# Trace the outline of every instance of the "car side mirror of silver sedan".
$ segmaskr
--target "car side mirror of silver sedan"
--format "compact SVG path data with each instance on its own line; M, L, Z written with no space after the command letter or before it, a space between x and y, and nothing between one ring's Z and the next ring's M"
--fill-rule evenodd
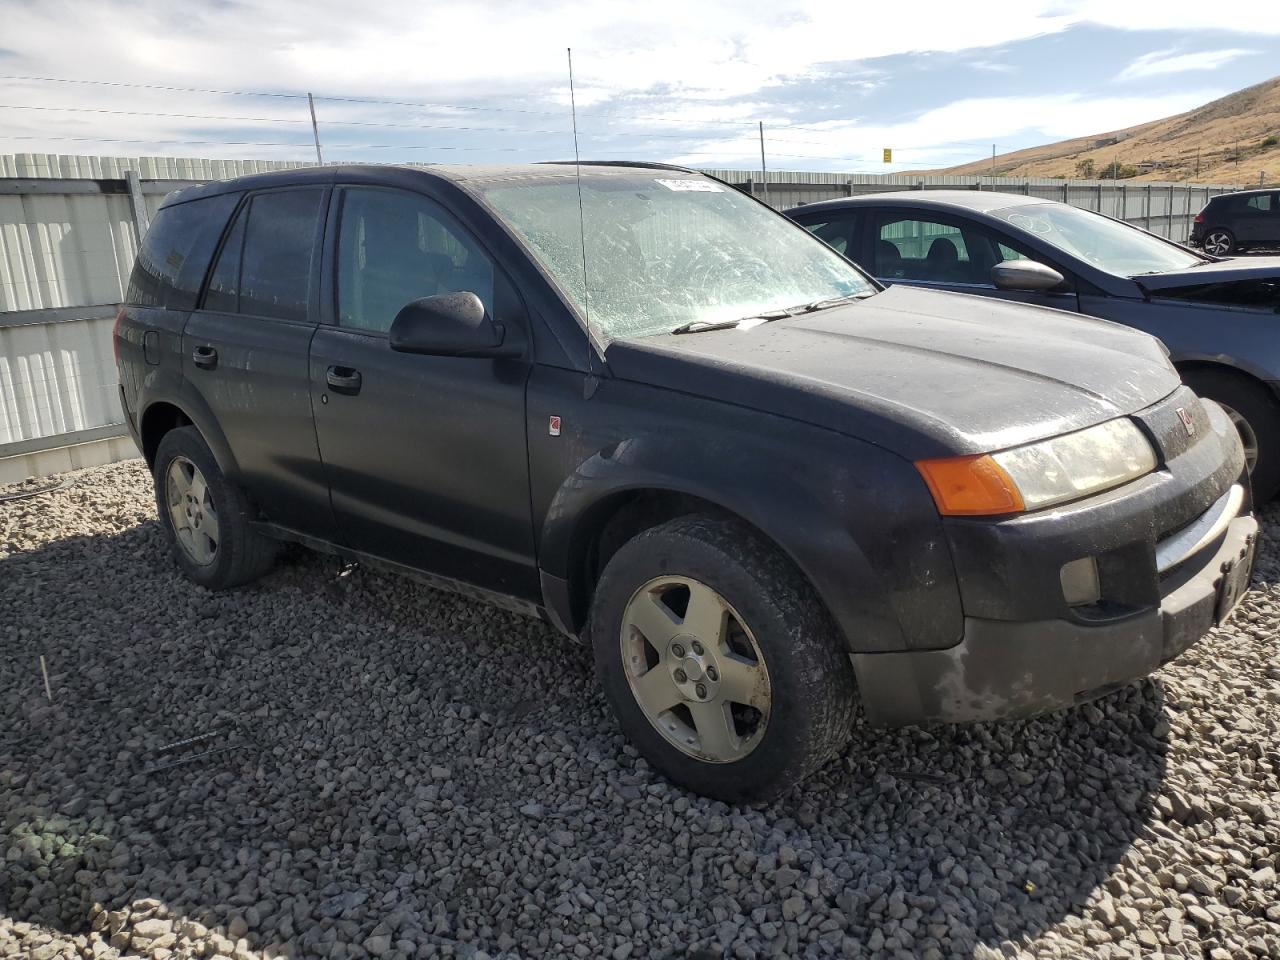
M992 282L998 290L1035 292L1050 290L1064 283L1064 277L1059 272L1041 263L1031 260L1022 259L1004 261L994 266L991 271Z

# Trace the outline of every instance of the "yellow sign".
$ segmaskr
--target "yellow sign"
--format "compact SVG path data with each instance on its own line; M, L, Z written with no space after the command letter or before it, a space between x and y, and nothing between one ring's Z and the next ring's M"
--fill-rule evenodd
M892 162L892 148L883 148L883 162L887 164Z

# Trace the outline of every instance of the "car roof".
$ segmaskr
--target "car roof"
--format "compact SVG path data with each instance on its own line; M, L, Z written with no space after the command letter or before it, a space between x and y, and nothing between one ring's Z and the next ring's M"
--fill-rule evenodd
M922 190L917 189L868 194L852 197L816 202L792 209L787 213L810 212L826 209L843 209L887 203L922 208L959 208L982 213L1014 206L1056 202L1045 198L973 189L936 190L932 189Z
M1217 200L1275 193L1277 190L1276 186L1269 188L1256 188L1248 190L1240 190L1216 195L1210 198L1210 202Z
M578 168L584 180L631 176L640 173L652 175L656 170L681 179L702 176L700 172L674 165L642 162L592 162L554 161L542 163L487 165L446 164L415 166L387 164L353 164L303 167L249 175L182 189L168 195L161 206L227 193L296 185L325 184L352 177L363 181L384 180L389 184L407 185L417 179L452 182L456 184L487 184L504 181L547 181L575 177Z

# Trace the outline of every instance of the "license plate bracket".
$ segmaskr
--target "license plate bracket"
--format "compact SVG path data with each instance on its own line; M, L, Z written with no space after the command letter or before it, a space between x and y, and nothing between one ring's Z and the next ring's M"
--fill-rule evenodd
M1228 568L1224 570L1221 583L1219 587L1215 613L1215 624L1220 624L1228 618L1248 588L1253 565L1254 553L1254 545L1250 543L1241 556L1230 562Z

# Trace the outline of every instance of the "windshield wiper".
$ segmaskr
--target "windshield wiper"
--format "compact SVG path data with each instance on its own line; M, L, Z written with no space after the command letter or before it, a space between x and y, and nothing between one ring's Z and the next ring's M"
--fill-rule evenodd
M792 316L793 312L786 310L775 310L727 321L690 321L671 330L671 334L683 334L696 333L735 328L742 324L757 321L765 322Z
M714 322L706 321L691 321L674 328L670 333L675 334L699 333L716 330L735 328L741 325L753 326L759 323L788 318L868 298L872 293L859 293L836 298L818 300L797 306L762 312L735 320Z
M792 313L807 313L866 299L875 294L873 292L852 294L841 297L822 299L805 304L797 308L792 308Z

